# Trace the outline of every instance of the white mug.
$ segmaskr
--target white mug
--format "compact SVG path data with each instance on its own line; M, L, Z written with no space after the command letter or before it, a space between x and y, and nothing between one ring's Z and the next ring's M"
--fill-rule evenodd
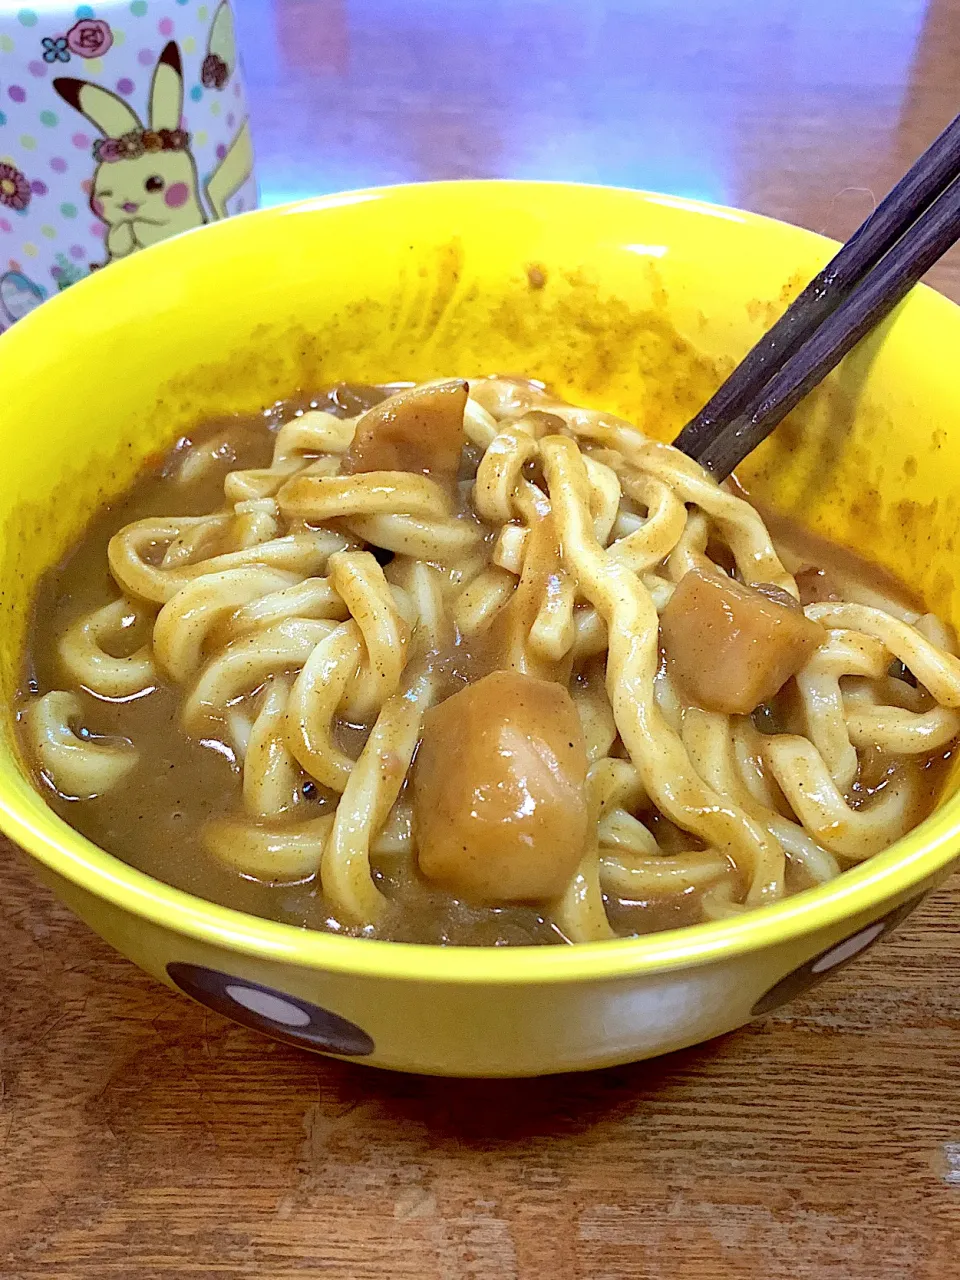
M57 0L0 0L0 332L52 294L90 272L176 233L257 206L252 147L229 0L128 0L76 5Z

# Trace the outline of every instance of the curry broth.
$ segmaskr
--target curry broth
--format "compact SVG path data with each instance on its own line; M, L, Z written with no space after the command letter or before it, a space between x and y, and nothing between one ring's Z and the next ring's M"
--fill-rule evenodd
M539 944L563 941L563 935L543 911L531 905L473 906L431 885L416 872L386 856L373 858L374 877L390 904L377 928L349 929L330 916L317 896L314 876L300 884L268 885L226 867L205 850L199 832L208 819L235 817L241 806L241 775L231 749L216 736L194 739L181 726L182 692L171 684L160 683L142 695L111 701L82 688L79 697L98 734L126 736L138 747L139 760L122 784L91 800L66 799L41 775L46 800L61 817L90 840L137 869L185 891L232 908L295 925L410 942L470 945ZM319 407L338 416L352 416L385 397L387 389L338 387L313 401L275 406L263 414L207 425L178 443L167 457L151 460L130 492L96 514L76 548L39 584L31 626L21 701L65 685L57 645L67 626L118 596L107 566L107 542L125 524L151 516L207 514L222 507L224 477L228 471L269 466L277 428L294 410ZM818 589L829 599L832 568L838 581L854 577L912 604L912 593L864 560L777 520L775 537L799 562L816 564ZM643 901L607 901L609 918L618 934L644 933L698 922L699 895L689 892ZM888 758L860 780L850 801L855 805L882 789L896 768L916 769L925 783L915 817L917 822L934 806L950 750L909 763ZM445 696L498 667L498 654L489 641L476 645L457 644L430 659L443 674ZM332 812L336 796L305 780L297 820ZM186 482L170 480L188 446L210 444L208 466ZM370 730L370 724L339 724L337 735L339 746L355 760ZM668 852L672 841L691 849L691 837L655 814L658 842ZM788 859L786 889L793 893L809 886L809 880ZM732 866L728 877L735 895L743 888ZM128 653L143 641L131 627ZM781 712L788 716L790 690L785 690ZM476 469L467 447L465 465Z

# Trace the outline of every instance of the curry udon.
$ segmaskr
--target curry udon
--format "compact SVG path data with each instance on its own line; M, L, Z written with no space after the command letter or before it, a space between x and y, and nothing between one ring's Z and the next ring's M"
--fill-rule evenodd
M960 725L960 666L948 628L870 566L766 520L732 485L719 486L692 460L611 415L561 403L537 383L507 377L388 389L339 387L307 406L210 426L180 443L123 498L96 518L73 553L43 584L35 610L19 719L24 749L52 806L78 831L141 870L220 903L300 925L405 941L488 944L597 940L724 917L827 880L886 847L928 814Z

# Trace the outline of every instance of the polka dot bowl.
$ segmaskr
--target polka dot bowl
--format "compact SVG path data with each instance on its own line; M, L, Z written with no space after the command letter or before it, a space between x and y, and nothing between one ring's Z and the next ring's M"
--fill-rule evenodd
M216 1011L292 1044L394 1069L460 1075L534 1074L612 1065L672 1050L727 1032L809 990L883 938L945 877L959 850L960 810L954 775L937 812L890 849L826 885L731 919L630 939L571 947L433 948L335 936L253 918L175 890L130 868L75 833L46 806L16 752L12 718L30 602L38 576L59 560L94 511L123 491L143 461L200 420L256 410L296 391L337 381L379 382L512 369L545 379L569 399L618 412L660 438L670 438L797 290L830 256L833 246L815 235L751 215L664 196L553 184L493 183L435 184L353 193L234 218L166 241L72 287L0 337L5 412L0 425L0 827L32 856L39 873L90 926L149 973ZM954 536L960 496L960 389L953 371L960 311L928 289L918 288L881 332L852 356L748 462L743 477L755 492L824 535L871 551L888 569L909 580L955 627L960 621Z
M257 200L251 143L229 0L116 0L98 4L38 3L33 6L0 3L0 331L92 271L173 234L255 207Z

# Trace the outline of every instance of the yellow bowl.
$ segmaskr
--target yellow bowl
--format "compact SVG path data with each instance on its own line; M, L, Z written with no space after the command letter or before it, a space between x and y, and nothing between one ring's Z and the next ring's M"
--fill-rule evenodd
M147 971L238 1020L301 1044L389 1068L456 1075L519 1075L598 1067L660 1054L728 1031L811 985L890 929L946 874L960 843L960 800L948 798L928 821L889 850L825 886L731 920L616 942L565 948L443 949L341 938L280 925L212 905L136 872L76 834L46 807L16 753L12 711L30 602L38 576L59 559L97 508L127 487L143 460L204 416L258 408L294 391L340 380L384 381L514 370L544 379L573 401L617 411L659 438L669 439L835 247L817 235L748 214L664 196L566 185L493 182L428 185L353 193L240 217L161 244L79 284L28 316L0 340L2 397L0 495L0 826L35 858L41 875L92 928ZM918 289L893 319L847 360L743 470L748 486L819 532L865 550L917 587L940 614L959 624L954 548L960 490L960 384L954 374L960 311L930 290Z

